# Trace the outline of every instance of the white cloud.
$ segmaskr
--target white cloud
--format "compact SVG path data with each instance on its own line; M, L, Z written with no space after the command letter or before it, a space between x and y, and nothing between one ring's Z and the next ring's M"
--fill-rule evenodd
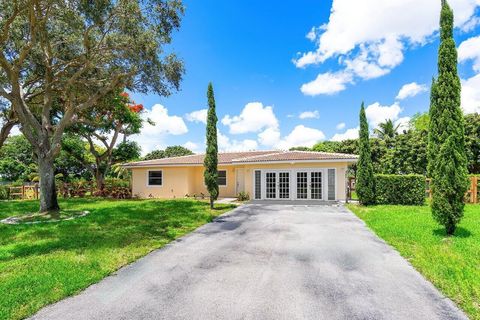
M197 148L198 148L198 144L195 143L191 141L187 141L183 146L188 149L193 150Z
M464 62L468 60L473 60L473 67L474 71L480 72L480 36L476 36L468 39L462 42L458 48L458 56L459 62Z
M301 92L306 95L315 96L321 94L331 95L337 93L346 89L346 84L351 83L353 80L351 73L345 72L334 72L336 73L326 72L328 73L319 74L316 79L301 86Z
M202 109L200 110L194 111L185 115L185 117L188 121L193 122L198 122L206 124L207 123L207 119L208 109Z
M461 26L461 30L464 32L468 32L473 30L476 26L480 24L480 17L476 16L477 17L473 17L467 22Z
M480 113L480 36L476 36L463 41L458 48L458 57L460 62L464 62L469 60L473 60L472 69L477 72L477 74L467 79L461 79L462 90L461 93L461 107L465 113Z
M280 140L280 136L281 138L280 132L278 128L275 128L271 127L273 128L268 128L266 129L262 132L258 134L258 139L260 143L261 144L267 146L275 146Z
M302 125L297 125L290 133L282 139L276 144L276 148L286 150L292 147L300 146L311 147L319 141L325 139L325 136L323 132L317 129L306 127Z
M259 147L257 141L250 139L240 140L232 140L227 136L223 134L219 131L217 131L217 139L219 150L224 152L233 151L248 151L255 150Z
M398 103L394 103L393 105L389 106L383 106L376 102L367 107L365 110L366 116L372 128L376 128L379 124L386 121L390 119L393 121L397 120L400 113L401 113L402 109Z
M394 124L396 126L398 126L397 131L398 133L402 133L405 129L406 132L410 127L410 122L411 118L409 117L402 117L398 119L397 119Z
M283 149L285 150L297 146L302 146L311 147L319 141L324 139L325 137L324 133L318 129L306 127L303 125L297 125L288 135L282 138L280 132L278 128L268 128L262 132L258 135L258 139L261 145L277 149Z
M333 141L340 141L352 139L357 139L359 135L359 129L358 127L356 128L352 128L348 129L343 133L338 133L333 136L330 140Z
M421 1L413 0L359 0L355 1L343 0L333 0L332 7L328 23L318 29L313 28L315 36L316 50L305 53L293 62L297 67L303 68L309 65L322 63L329 59L337 58L340 70L335 73L350 73L350 80L339 83L335 81L337 90L301 90L306 94L312 95L325 94L330 94L344 90L346 84L353 83L357 76L362 79L376 78L388 73L403 61L405 50L429 42L437 32L441 2L437 0L425 0ZM480 4L479 0L450 0L450 4L455 14L455 26L465 30L471 28L480 21L475 15L475 10ZM320 82L331 82L324 74L320 74L321 78L316 82L316 87L320 86ZM330 71L327 75L336 74Z
M295 146L312 146L320 140L324 139L325 135L320 130L299 125L294 128L288 135L282 138L279 127L279 123L273 111L272 107L264 106L259 102L247 104L240 114L233 117L227 116L223 118L222 123L230 127L230 133L235 134L253 132L259 132L257 138L258 142L252 139L238 140L233 140L227 136L220 133L218 135L219 148L222 150L250 150L258 148L259 144L263 146L278 149L288 149ZM318 116L318 111L309 111L299 115L304 119Z
M195 153L203 153L205 148L205 145L203 144L201 145L197 143L191 141L187 141L187 142L183 144L183 148L184 147L194 152Z
M362 44L359 46L360 50L358 55L352 59L345 59L344 63L346 66L346 70L363 79L371 79L379 77L389 73L392 69L403 61L403 44L396 38L389 36L388 35L383 42L370 44Z
M188 132L188 128L182 118L178 116L170 116L168 113L168 109L159 104L155 104L150 110L146 109L142 114L142 118L145 120L149 119L153 121L153 125L145 121L140 134L134 135L130 139L137 142L142 147L142 155L156 149L162 149L165 145L165 140L168 135L181 135Z
M336 125L336 128L337 130L341 130L345 128L346 124L343 122L339 123Z
M480 74L478 74L466 80L462 79L461 104L462 108L465 113L473 113L477 112L480 113Z
M417 84L416 82L412 82L404 85L402 87L399 91L396 97L397 100L402 100L411 97L413 97L419 94L428 90L427 86L424 84Z
M318 119L320 115L318 110L313 110L315 111L305 111L301 113L300 112L299 118L302 119Z
M229 127L229 132L232 134L239 134L253 132L258 132L266 128L273 127L278 127L278 120L273 111L273 107L269 106L264 107L262 103L258 102L251 102L246 105L240 114L240 115L231 117L230 115L226 115L222 120L223 124Z
M334 141L342 141L352 139L357 139L359 136L359 127L351 128L342 133L337 133L329 140ZM389 107L384 107L380 106L381 110L384 114L381 118L379 115L378 119L374 117L374 119L371 118L369 119L372 125L377 122L376 126L380 123L386 120L392 118L384 117L387 115L391 115L395 118L399 116L396 113L396 108L394 104L393 106ZM398 127L397 132L401 133L402 132L409 129L410 117L401 117L403 118L394 119L394 125ZM374 104L370 111L373 111L374 109L379 110L377 107L378 104ZM389 108L391 109L384 109Z
M310 31L307 33L306 38L313 42L314 41L316 40L317 36L317 28L313 27L312 27Z

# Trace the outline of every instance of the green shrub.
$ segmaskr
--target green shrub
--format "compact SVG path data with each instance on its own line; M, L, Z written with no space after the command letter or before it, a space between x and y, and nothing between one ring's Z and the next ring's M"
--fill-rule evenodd
M113 187L123 187L128 188L130 185L130 181L127 179L111 178L107 178L109 179L105 179L105 185L109 185Z
M0 200L8 200L9 198L9 186L5 185L1 185L0 188Z
M247 192L242 191L237 194L237 197L238 201L248 201L250 198L249 193Z
M412 205L423 205L425 200L425 194L426 186L425 177L421 175L387 175L381 174L375 176L376 188L376 202L379 204L389 204Z

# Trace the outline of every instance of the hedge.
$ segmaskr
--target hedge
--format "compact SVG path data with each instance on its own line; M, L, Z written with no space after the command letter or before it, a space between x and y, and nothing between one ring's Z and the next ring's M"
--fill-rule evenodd
M380 174L375 176L376 182L376 204L389 204L412 205L423 205L425 201L426 184L425 177L422 175L409 174L411 175L400 175Z
M9 195L10 191L9 190L9 186L5 185L0 185L0 200L7 200L9 199Z

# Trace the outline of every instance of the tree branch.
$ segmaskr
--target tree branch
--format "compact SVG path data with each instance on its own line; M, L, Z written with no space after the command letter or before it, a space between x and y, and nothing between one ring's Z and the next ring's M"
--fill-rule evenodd
M1 96L10 101L12 100L12 98L11 94L6 91L3 87L0 87L0 96Z
M7 122L3 124L2 128L0 130L0 147L2 147L5 141L9 135L12 129L18 122L17 120L8 120Z

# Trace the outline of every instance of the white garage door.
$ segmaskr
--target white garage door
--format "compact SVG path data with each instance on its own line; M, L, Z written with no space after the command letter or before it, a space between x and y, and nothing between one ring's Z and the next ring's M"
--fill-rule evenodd
M279 170L259 169L254 171L254 176L253 193L255 199L290 200L321 200L332 201L336 200L336 171L334 168L318 169L306 169Z

